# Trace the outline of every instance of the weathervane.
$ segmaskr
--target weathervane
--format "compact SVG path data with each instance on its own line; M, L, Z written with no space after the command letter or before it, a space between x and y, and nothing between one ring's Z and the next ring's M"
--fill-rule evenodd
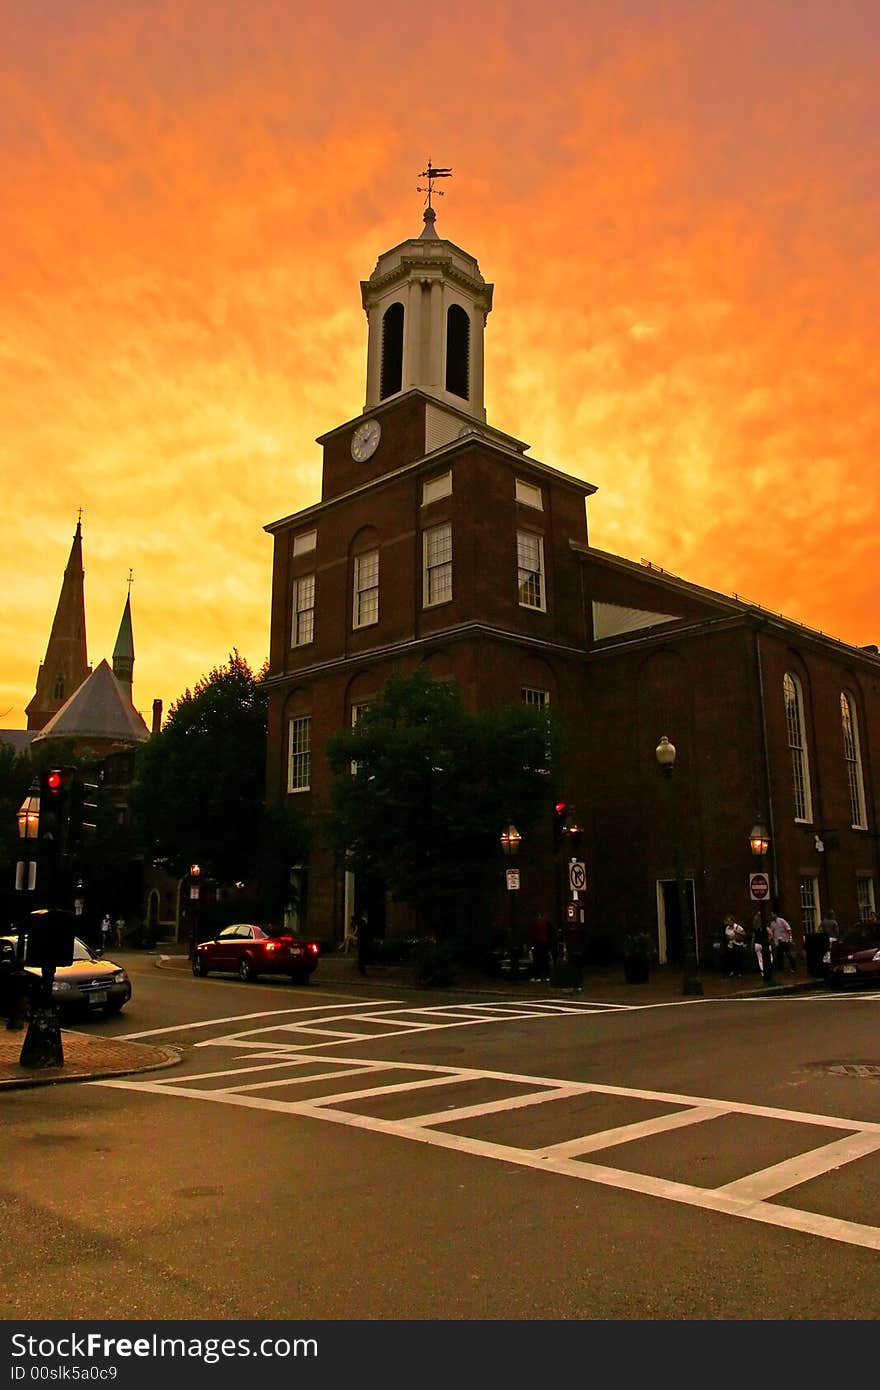
M427 188L418 185L417 191L427 192L426 205L428 209L432 209L432 196L436 192L437 196L443 196L443 190L434 190L433 183L435 179L450 177L452 173L452 168L436 168L432 166L429 158L427 169L418 176L428 179Z
M129 570L129 576L127 582L129 593L133 582L133 570L131 567Z

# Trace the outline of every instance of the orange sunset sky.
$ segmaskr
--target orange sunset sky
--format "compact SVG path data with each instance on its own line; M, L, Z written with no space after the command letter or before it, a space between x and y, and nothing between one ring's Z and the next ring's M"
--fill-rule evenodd
M364 408L366 329L359 288L383 250L420 231L423 197L416 189L428 158L455 171L437 202L438 232L475 254L496 295L486 334L486 401L490 423L530 443L532 456L598 485L587 511L591 543L773 609L857 645L880 641L877 539L880 327L880 5L874 0L448 0L442 5L341 0L4 0L0 10L0 164L3 204L0 267L0 466L5 504L0 517L0 727L24 727L80 506L82 510L89 661L110 657L133 568L134 700L149 724L153 698L169 704L237 647L256 669L267 658L272 543L263 525L320 499L320 434Z

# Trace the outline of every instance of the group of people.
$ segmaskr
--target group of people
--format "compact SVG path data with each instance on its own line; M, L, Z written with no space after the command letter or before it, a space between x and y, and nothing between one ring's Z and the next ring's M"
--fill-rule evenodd
M724 964L729 977L745 974L750 950L753 954L759 971L764 981L769 983L773 977L774 968L796 974L793 935L790 923L774 910L766 923L761 912L756 914L750 932L729 913L724 920Z

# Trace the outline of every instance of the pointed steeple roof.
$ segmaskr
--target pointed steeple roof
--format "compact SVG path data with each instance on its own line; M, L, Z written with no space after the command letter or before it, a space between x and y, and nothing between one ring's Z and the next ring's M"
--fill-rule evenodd
M134 650L129 589L113 653L112 664L113 673L131 700L133 680Z
M35 692L26 709L27 729L40 730L91 673L87 658L81 518L78 518L75 532L44 660L39 667Z
M107 661L103 660L54 715L35 738L34 743L52 738L67 738L101 744L132 744L146 741L150 735L144 720L134 708Z

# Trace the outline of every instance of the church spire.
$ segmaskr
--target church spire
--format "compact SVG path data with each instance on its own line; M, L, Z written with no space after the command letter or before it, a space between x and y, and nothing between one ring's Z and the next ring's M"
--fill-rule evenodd
M131 701L133 678L134 652L130 600L130 592L132 580L132 572L130 569L128 583L129 589L113 653L112 664L113 673Z
M86 642L81 516L80 511L44 660L39 667L35 692L26 709L28 730L40 730L90 674Z

